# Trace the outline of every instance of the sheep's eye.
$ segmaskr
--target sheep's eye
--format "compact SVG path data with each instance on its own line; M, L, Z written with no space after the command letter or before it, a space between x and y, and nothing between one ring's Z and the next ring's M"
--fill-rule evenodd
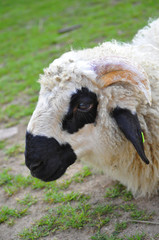
M97 95L93 92L89 91L88 89L83 87L82 89L77 89L76 93L75 93L72 95L70 100L68 112L64 115L62 123L62 129L67 131L68 133L72 134L76 132L87 124L90 124L95 122L97 114L97 108L98 104Z
M79 103L77 107L77 110L83 112L88 112L93 106L93 104L91 103Z

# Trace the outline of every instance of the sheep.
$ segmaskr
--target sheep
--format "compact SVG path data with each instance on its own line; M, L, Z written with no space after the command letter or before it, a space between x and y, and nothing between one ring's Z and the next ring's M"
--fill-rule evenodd
M114 180L118 180L130 190L134 196L139 196L146 197L157 193L159 184L159 74L159 19L156 19L137 32L131 43L123 43L113 40L110 42L106 42L91 49L75 50L71 50L52 62L40 77L39 81L41 85L38 102L27 128L26 137L25 161L33 176L45 181L52 181L59 178L65 173L66 169L78 159L80 159L92 165L96 168L100 169Z

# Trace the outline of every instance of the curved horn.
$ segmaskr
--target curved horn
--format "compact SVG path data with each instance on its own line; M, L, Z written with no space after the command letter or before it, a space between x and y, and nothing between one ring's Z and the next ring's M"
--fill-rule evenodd
M148 103L151 105L151 92L150 85L147 74L146 74L144 70L136 64L132 63L130 63L127 59L114 57L112 57L96 62L95 61L90 64L97 75L97 81L100 84L96 83L102 88L104 88L115 83L122 82L129 83L133 85L138 88L145 97L146 98Z

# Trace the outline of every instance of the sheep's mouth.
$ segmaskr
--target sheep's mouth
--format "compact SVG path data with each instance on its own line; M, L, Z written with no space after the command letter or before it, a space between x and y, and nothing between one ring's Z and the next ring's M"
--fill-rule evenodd
M26 164L29 169L30 169L32 176L40 179L47 182L55 180L61 177L65 172L68 167L75 162L76 158L76 155L71 147L68 143L63 144L59 144L56 140L55 138L48 138L45 136L34 136L30 133L27 132L26 137L25 159Z
M39 172L38 168L36 171L31 171L31 174L32 176L37 178L41 180L46 182L53 181L61 177L65 172L67 168L61 168L63 167L59 168L55 171L56 172L50 173L48 175L48 171L45 175L45 172L41 170Z
M44 181L47 182L55 180L61 177L65 172L67 168L67 166L63 167L61 163L59 167L57 164L56 169L54 165L48 164L46 165L42 162L38 162L33 164L29 166L29 168L32 176ZM50 161L53 162L53 160Z
M46 182L53 181L61 177L66 171L69 166L74 163L74 161L70 163L69 164L67 160L67 164L65 164L59 160L60 161L53 159L55 160L50 160L46 166L43 162L42 162L38 164L32 164L29 168L32 176L37 178L41 180ZM57 163L57 164L54 163L58 162Z

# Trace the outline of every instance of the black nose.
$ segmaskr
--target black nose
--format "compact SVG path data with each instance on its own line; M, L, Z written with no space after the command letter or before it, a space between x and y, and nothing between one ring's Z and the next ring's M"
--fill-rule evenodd
M76 156L70 145L68 143L64 144L59 144L57 140L54 138L49 138L45 136L35 136L28 132L26 134L26 138L25 159L26 165L30 170L32 175L45 181L50 181L54 180L58 178L66 171L67 167L75 162L76 158Z
M60 148L60 144L53 138L48 138L45 136L39 136L37 135L35 136L28 132L26 134L26 139L25 156L26 164L30 170L37 168L43 164L44 165L49 157L56 152L58 152Z
M43 162L41 161L37 162L35 162L34 164L34 162L30 164L30 170L33 172L38 168L43 165Z

